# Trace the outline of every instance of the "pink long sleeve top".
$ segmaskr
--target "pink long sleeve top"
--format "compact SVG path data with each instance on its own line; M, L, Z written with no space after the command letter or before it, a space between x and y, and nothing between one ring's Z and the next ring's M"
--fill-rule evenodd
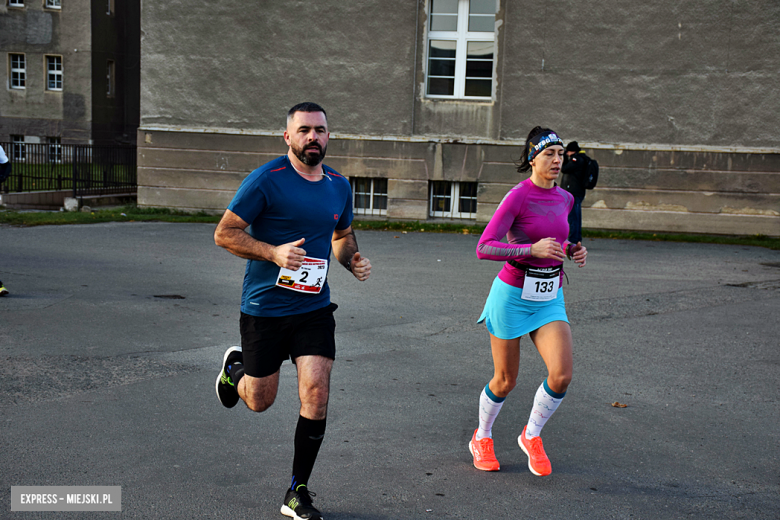
M531 255L531 246L543 238L553 237L561 244L565 252L569 243L567 239L569 231L568 216L575 200L571 194L557 186L547 189L536 186L529 178L521 182L509 191L485 229L479 241L476 252L479 259L502 261L512 260L535 267L553 267L560 264L558 260L536 258ZM519 288L523 287L525 273L507 262L497 276L506 283ZM509 243L500 242L506 236Z

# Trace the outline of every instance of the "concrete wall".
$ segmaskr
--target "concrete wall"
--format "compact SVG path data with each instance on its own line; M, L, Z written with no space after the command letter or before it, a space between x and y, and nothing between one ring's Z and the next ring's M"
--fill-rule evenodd
M479 181L477 221L487 222L506 191L520 179L512 167L528 129L538 124L554 128L567 140L578 140L602 165L601 183L585 200L584 226L593 228L779 235L780 112L780 4L773 2L664 1L643 5L622 2L568 1L539 7L538 2L500 0L496 20L495 95L491 101L433 100L424 96L428 5L426 0L262 3L232 0L216 4L204 2L158 2L143 5L141 128L139 132L139 204L221 212L243 176L267 160L286 152L281 139L286 109L303 100L317 101L328 110L332 138L326 163L349 176L388 178L388 219L428 219L428 181L437 179Z
M662 149L631 150L623 149L595 148L587 151L600 163L599 186L588 192L583 205L583 226L593 228L741 235L746 234L780 235L780 153L754 153L695 150L691 151Z
M505 95L502 110L502 137L525 138L529 122L545 122L568 139L609 143L650 143L654 144L765 147L780 148L780 114L774 107L780 106L780 24L780 3L774 1L726 2L713 0L644 2L588 1L548 3L546 9L532 8L529 2L508 2L511 21L507 24L503 86L511 95Z
M0 205L6 209L27 210L35 209L53 211L62 210L69 211L86 210L91 208L113 206L113 207L136 203L137 199L136 193L87 196L74 198L72 190L62 190L60 191L49 191L14 193L0 193Z
M780 173L780 154L702 151L634 150L583 142L588 153L600 162L600 180L596 189L588 192L583 207L583 226L594 229L617 229L719 234L760 234L780 236ZM398 220L429 220L429 182L436 180L479 182L476 223L486 223L510 188L528 176L516 173L515 165L522 144L518 142L469 143L437 142L424 139L382 140L333 135L329 145L326 163L348 177L388 178L388 199L387 218ZM280 135L259 135L141 130L138 137L138 204L219 213L227 206L243 178L254 169L286 152L286 147Z
M552 127L568 138L594 142L765 147L780 147L780 89L774 88L780 81L780 6L777 2L667 1L645 4L586 1L553 3L540 10L537 2L501 0L497 18L497 92L493 102L432 100L424 98L425 44L428 3L424 1L304 2L264 3L230 0L217 4L205 2L158 2L143 4L142 124L156 126L283 130L281 111L304 99L315 99L329 110L332 127L344 133L360 135L434 135L478 137L493 139L521 139L536 123Z
M286 109L303 100L315 100L330 110L330 124L344 132L374 135L410 133L414 82L416 1L412 0L347 2L294 0L282 2L252 2L245 0L226 0L222 2L144 2L142 13L142 125L161 125L284 130Z

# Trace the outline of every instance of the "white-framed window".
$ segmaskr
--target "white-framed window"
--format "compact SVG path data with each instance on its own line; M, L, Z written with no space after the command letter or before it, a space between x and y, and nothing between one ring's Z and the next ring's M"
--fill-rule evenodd
M16 162L21 162L26 161L26 152L25 137L22 135L11 135L12 147L11 153L12 155L12 160Z
M47 140L48 144L49 160L50 163L62 163L62 154L61 137L48 137Z
M476 218L477 205L477 189L478 183L474 182L431 181L430 186L430 216L437 217L459 219L472 219Z
M61 0L45 0L45 8L52 9L61 9Z
M388 195L387 194L387 179L377 178L360 178L354 177L350 179L353 196L353 213L363 215L386 215Z
M24 0L8 0L8 6L11 7L24 7Z
M62 56L46 56L47 76L47 90L54 91L61 91L63 87L63 73Z
M493 95L495 52L495 17L499 0L431 0L427 41L426 96L430 98L458 98L491 99Z
M110 16L114 14L114 8L115 8L114 4L114 0L107 0L107 10L106 14Z
M106 95L109 97L113 97L115 94L115 62L112 60L107 60L107 70L106 74L107 88Z
M26 89L26 62L24 54L9 54L10 81L9 85L11 89Z

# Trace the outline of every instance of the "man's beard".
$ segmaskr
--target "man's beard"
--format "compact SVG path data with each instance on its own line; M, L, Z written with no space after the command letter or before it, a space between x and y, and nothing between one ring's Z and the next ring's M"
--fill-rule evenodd
M309 143L302 149L297 149L294 145L292 148L293 154L304 164L308 166L316 166L321 163L325 156L328 147L323 148L317 143ZM316 147L318 153L311 153L310 156L307 152L313 151L308 149Z

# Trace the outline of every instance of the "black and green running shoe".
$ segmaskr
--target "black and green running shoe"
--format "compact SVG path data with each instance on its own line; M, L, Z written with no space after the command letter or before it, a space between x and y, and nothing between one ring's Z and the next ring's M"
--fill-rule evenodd
M299 520L323 520L321 513L312 504L312 496L316 496L316 494L308 490L305 484L297 485L295 490L290 489L287 491L281 511L283 515Z
M9 292L3 285L2 281L0 281L0 297L5 296L9 294Z
M219 400L222 405L228 408L234 407L237 403L239 399L238 391L228 372L228 367L233 364L238 364L242 363L242 350L238 347L231 347L224 353L222 368L216 380L216 392Z

